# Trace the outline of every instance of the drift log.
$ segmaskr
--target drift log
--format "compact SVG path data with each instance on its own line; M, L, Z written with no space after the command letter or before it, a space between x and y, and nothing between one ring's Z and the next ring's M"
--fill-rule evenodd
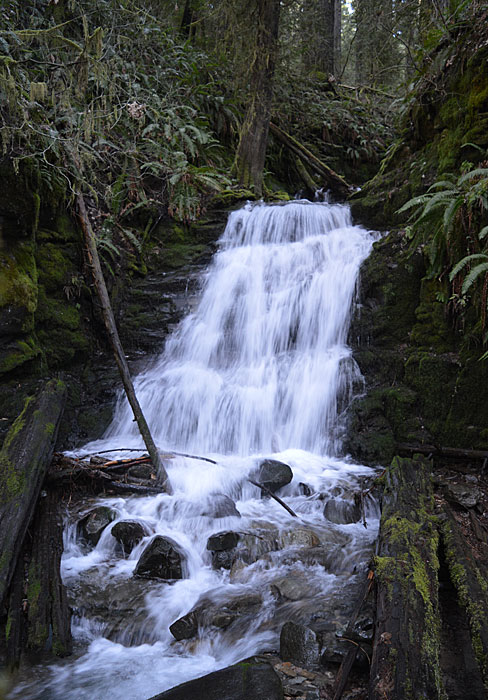
M393 700L402 698L440 700L442 694L439 658L440 648L440 629L438 595L438 553L439 536L432 517L433 500L430 463L420 456L413 459L396 457L386 473L378 552L375 562L377 591L377 606L370 683L370 700Z
M340 196L347 196L352 189L345 180L332 169L324 163L309 150L289 134L284 131L274 123L270 123L270 129L272 134L296 156L300 158L303 166L308 165L311 170L317 172L325 181L328 187L336 194Z
M56 379L47 383L38 396L28 399L22 412L10 429L0 453L0 551L2 555L0 559L0 603L3 599L12 579L24 537L34 512L46 471L52 457L60 420L64 409L66 390L64 383Z
M85 240L88 258L91 268L94 282L100 303L105 326L108 334L127 398L131 407L140 432L152 461L161 481L163 489L171 494L171 488L167 473L162 463L148 425L141 408L135 392L124 351L119 336L103 274L97 250L95 237L89 220L82 194L77 194L78 213Z

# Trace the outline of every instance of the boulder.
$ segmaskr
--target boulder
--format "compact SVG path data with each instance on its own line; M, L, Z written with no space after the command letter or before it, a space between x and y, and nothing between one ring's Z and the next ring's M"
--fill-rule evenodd
M132 550L143 538L148 533L140 522L132 520L123 520L115 524L112 528L111 533L114 538L121 544L125 554L129 554Z
M217 533L209 537L207 543L207 550L214 552L218 552L230 550L237 546L240 538L239 534L232 531L224 531L226 532Z
M320 646L315 632L309 628L291 621L288 621L283 625L280 636L280 656L283 661L289 661L297 666L309 669L319 665L320 660Z
M203 700L283 700L283 690L281 682L277 674L269 663L263 661L256 657L252 657L234 665L182 684L153 697L149 700Z
M183 556L177 544L169 538L158 535L148 544L142 553L134 572L134 575L146 578L158 578L168 580L174 580L183 578Z
M106 506L99 506L90 511L86 516L79 521L78 526L79 533L84 540L95 546L99 541L103 531L112 521L116 519L117 513L112 509Z
M217 519L227 517L241 517L241 515L237 509L233 500L228 495L217 493L209 496L205 509L201 515Z
M260 484L264 486L272 492L275 493L284 486L291 482L293 475L291 468L287 464L274 460L265 460L259 464L259 470L256 479Z
M349 502L339 498L332 498L326 502L323 513L326 519L336 524L347 524L359 522L361 515L359 504Z

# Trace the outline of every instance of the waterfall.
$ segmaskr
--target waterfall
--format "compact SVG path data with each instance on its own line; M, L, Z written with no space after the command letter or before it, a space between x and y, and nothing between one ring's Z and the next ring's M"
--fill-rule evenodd
M373 503L367 506L368 529L355 517L344 517L361 480L374 474L373 469L339 458L343 413L360 378L346 341L360 265L372 247L375 235L352 223L347 206L297 201L280 205L249 204L231 214L212 263L202 278L201 301L168 339L160 357L151 362L134 386L159 448L213 456L216 464L180 457L165 462L175 494L86 500L71 510L66 524L62 573L74 612L72 627L77 649L74 658L38 672L34 681L26 679L9 697L37 700L146 699L159 692L262 651L278 648L281 625L290 619L322 630L334 642L334 625L341 625L341 611L362 564L368 560L376 534L378 513ZM133 575L142 552L157 536L170 538L183 558L183 578L171 581L145 580ZM255 477L263 459L271 457L290 466L294 478L279 491L299 517L293 518L274 500L265 499L248 478ZM121 395L112 424L103 439L84 447L89 451L142 446L129 408ZM79 522L97 504L112 514L99 540L89 545L80 535ZM238 558L219 566L208 547L209 536L228 531L239 543ZM122 552L111 530L118 522L129 520L141 524L145 536L127 553ZM191 611L198 620L198 632L177 642L169 627Z
M337 441L338 406L346 403L358 372L346 342L352 303L359 267L372 246L372 234L352 224L348 207L299 201L283 205L250 205L231 214L213 262L205 277L202 300L196 311L188 316L168 341L160 359L136 380L136 391L157 443L165 449L184 449L208 453L248 455L272 450L275 445L300 448L323 454L335 454L341 448ZM115 419L106 437L110 444L132 444L139 438L130 407L121 397Z

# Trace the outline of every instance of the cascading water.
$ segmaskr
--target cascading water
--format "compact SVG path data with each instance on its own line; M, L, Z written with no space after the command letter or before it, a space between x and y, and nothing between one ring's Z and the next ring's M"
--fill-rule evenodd
M50 668L49 678L35 687L24 684L11 697L85 700L94 698L143 700L158 692L262 650L277 648L280 627L289 619L309 624L342 598L354 568L366 559L375 536L374 511L367 531L361 523L337 524L323 517L324 501L353 493L362 477L371 475L371 469L338 459L342 414L360 378L346 341L352 304L360 265L369 253L375 236L352 223L347 206L297 201L283 205L249 205L231 214L214 261L204 277L201 302L168 340L164 352L136 381L136 391L158 445L165 450L180 450L213 457L217 464L176 457L165 464L175 495L97 499L112 510L114 519L105 529L96 546L89 548L80 541L73 514L66 529L63 574L74 607L73 632L79 647L76 659ZM140 554L156 534L171 538L183 556L185 578L170 583L133 577ZM290 465L294 479L279 492L299 517L294 520L276 501L263 499L258 488L249 483L264 457ZM103 440L85 446L90 451L142 446L130 410L121 397L113 423ZM238 534L242 556L230 569L213 567L207 541L210 535L227 530ZM124 557L110 531L115 523L127 519L143 524L146 536ZM175 641L168 626L194 608L199 617L198 629L189 641ZM221 513L215 504L227 504Z

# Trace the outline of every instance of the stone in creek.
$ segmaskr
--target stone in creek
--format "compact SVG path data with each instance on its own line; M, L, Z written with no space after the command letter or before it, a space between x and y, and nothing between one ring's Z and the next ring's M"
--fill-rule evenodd
M264 460L260 465L259 471L256 479L255 480L264 486L268 488L271 492L275 493L284 486L291 482L293 475L291 468L287 464L274 460Z
M231 531L227 531L225 532L217 533L209 537L207 543L207 550L214 552L218 552L230 550L237 546L240 537L239 534Z
M235 517L241 517L241 515L237 509L233 500L225 494L215 493L217 494L210 494L205 509L201 515L214 518Z
M147 533L141 522L130 520L123 520L115 524L112 528L111 533L114 538L121 544L125 554L129 554L132 550L143 538Z
M117 516L117 512L106 506L100 506L90 511L90 512L78 522L78 528L81 535L86 541L95 546L99 541L103 531Z
M190 639L197 635L198 628L198 617L196 611L194 610L183 616L170 625L169 630L175 639L178 641L185 639Z
M281 547L289 546L310 547L315 547L320 545L321 543L319 536L312 530L307 528L295 528L281 533L279 540Z
M313 668L319 665L320 659L320 644L314 631L303 625L288 621L283 625L280 636L280 656L283 661L291 661L294 665L306 668Z
M283 688L279 677L270 664L255 657L251 657L234 665L182 684L155 696L149 700L203 700L283 700Z
M284 599L294 601L302 601L306 599L312 598L318 589L317 585L313 585L305 573L296 571L298 572L289 572L286 576L274 579L270 587L271 591L280 599Z
M228 600L215 600L210 596L202 597L192 610L174 622L169 629L173 636L179 641L183 639L190 639L196 636L199 628L204 627L216 627L220 629L226 629L239 619L245 616L255 616L259 611L263 602L261 595L254 593L245 593Z
M326 519L336 524L349 524L359 522L361 514L359 505L344 500L339 498L333 498L326 502L323 513Z
M168 580L183 579L183 556L177 544L169 538L163 537L158 535L148 544L142 553L135 570L134 575L146 578L158 578Z

